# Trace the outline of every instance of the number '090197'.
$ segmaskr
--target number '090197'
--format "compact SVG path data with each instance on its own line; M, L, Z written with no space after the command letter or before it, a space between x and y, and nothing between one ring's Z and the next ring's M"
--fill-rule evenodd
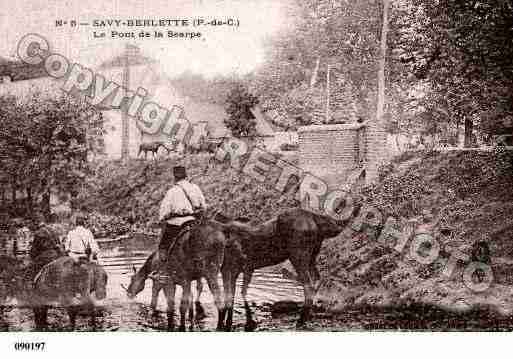
M17 351L43 351L45 348L45 342L16 342L14 345L14 349Z

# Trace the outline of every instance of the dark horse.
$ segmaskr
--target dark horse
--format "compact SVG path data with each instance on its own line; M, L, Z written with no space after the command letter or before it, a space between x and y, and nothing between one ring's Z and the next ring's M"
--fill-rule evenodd
M224 314L224 307L218 278L224 258L226 239L221 225L217 222L206 220L201 220L192 226L191 230L186 232L177 238L169 255L165 270L168 276L167 291L167 302L168 330L174 330L174 310L175 288L179 284L183 289L180 307L180 325L179 330L185 331L186 315L190 308L191 288L191 281L205 278L214 297L216 306L218 310L218 330L222 329ZM141 275L133 275L126 294L132 297L144 287L145 276ZM193 264L192 258L199 258Z
M43 267L34 280L32 303L35 319L36 329L44 329L47 325L47 318L48 308L53 306L66 308L70 319L71 330L75 329L76 317L79 312L84 308L91 316L91 323L94 329L96 319L95 304L92 294L94 293L95 297L100 300L106 297L107 274L101 266L95 263L88 263L76 264L72 258L65 256L57 259L49 263Z
M167 155L168 154L173 150L170 148L166 147L165 143L160 141L154 141L156 142L142 143L141 143L139 147L138 158L143 151L146 160L147 154L149 152L153 153L153 157L155 157L158 152L159 148L162 147L167 151Z
M231 330L233 317L233 307L236 285L236 280L239 274L243 272L243 284L241 293L243 298L246 314L246 330L250 331L256 327L247 299L247 292L253 273L256 269L281 263L289 259L298 274L298 280L302 285L304 289L305 302L298 323L298 327L303 326L309 318L317 283L321 279L316 266L316 262L323 240L338 235L343 229L347 222L341 223L326 217L299 208L286 211L274 218L257 226L253 226L234 220L224 224L226 236L237 245L228 246L226 251L222 271L225 300L225 319L224 326L225 330Z
M158 295L162 289L167 300L168 296L169 298L168 283L167 278L159 278L151 277L150 274L158 269L156 266L156 252L152 252L138 271L134 265L133 269L134 273L129 288L126 288L129 297L134 297L144 289L145 282L148 278L152 279L152 296L150 304L153 315L158 314L157 309ZM204 318L205 313L200 301L200 297L203 290L203 285L201 280L197 280L196 288L197 292L196 298L194 302L196 311L196 318ZM189 311L189 317L192 323L193 313L192 306Z

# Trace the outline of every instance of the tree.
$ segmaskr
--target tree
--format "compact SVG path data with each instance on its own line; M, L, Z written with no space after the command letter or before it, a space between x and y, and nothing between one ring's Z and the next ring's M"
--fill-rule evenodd
M244 85L239 83L234 86L228 94L226 101L226 111L229 117L223 121L235 137L253 137L256 133L256 124L251 109L259 103L258 99L247 90Z
M50 194L52 189L74 193L88 171L87 156L89 151L102 150L94 144L102 134L101 114L82 100L66 95L56 95L45 97L39 92L30 92L26 98L15 101L7 96L0 97L0 117L2 124L0 131L0 151L3 155L0 160L2 168L7 168L3 175L3 181L11 184L14 200L16 189L22 189L27 192L28 204L31 208L35 199L41 197L40 207L47 216L50 211Z
M354 112L354 107L361 108L361 103L367 102L370 97L374 103L377 84L376 65L378 58L380 28L382 7L379 0L348 1L315 0L294 1L290 7L288 17L293 25L286 31L272 37L266 44L266 60L255 73L250 88L260 98L263 109L276 109L292 118L300 119L301 124L322 123L326 122L326 82L328 65L346 83L351 85L353 94L348 97L345 86L338 88L330 87L330 97L348 98L347 102L353 102L349 97L354 99L355 104L350 104L351 109L335 109L339 112Z
M500 130L501 119L513 114L513 71L510 60L513 55L513 49L510 45L513 34L513 6L511 1L481 0L465 0L461 1L447 0L430 1L424 0L404 0L400 9L396 11L392 21L395 29L392 39L395 50L395 67L406 69L402 74L412 74L410 81L424 83L426 92L431 92L425 99L433 102L423 109L434 108L440 104L450 120L465 127L465 146L472 146L475 128L488 131ZM395 71L394 76L398 77L399 71Z

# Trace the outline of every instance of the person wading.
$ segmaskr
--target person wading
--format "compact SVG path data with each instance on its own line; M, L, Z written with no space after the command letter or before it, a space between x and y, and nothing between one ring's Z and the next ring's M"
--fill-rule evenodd
M163 264L167 262L168 256L172 254L174 244L179 237L187 232L194 221L199 218L206 209L206 203L205 198L200 188L187 180L186 169L182 166L175 166L173 172L175 182L174 186L169 189L160 205L159 218L162 228L162 233L160 242L158 248L158 253L156 261L156 266L157 270L152 273L153 276L157 275L162 269ZM191 259L195 262L195 257Z

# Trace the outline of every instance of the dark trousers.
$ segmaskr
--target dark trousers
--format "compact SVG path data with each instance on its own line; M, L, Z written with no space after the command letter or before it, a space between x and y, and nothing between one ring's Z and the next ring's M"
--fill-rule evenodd
M165 222L162 229L161 239L158 248L158 253L159 261L161 264L167 261L168 253L169 255L170 248L176 240L178 235L182 229L182 226L172 225Z
M166 223L163 226L161 239L158 248L158 256L159 266L167 261L169 255L171 255L175 249L176 243L180 238L177 237L180 236L185 235L186 229L188 227L194 222L189 221L179 226L175 225L171 225ZM193 261L196 259L192 257Z

